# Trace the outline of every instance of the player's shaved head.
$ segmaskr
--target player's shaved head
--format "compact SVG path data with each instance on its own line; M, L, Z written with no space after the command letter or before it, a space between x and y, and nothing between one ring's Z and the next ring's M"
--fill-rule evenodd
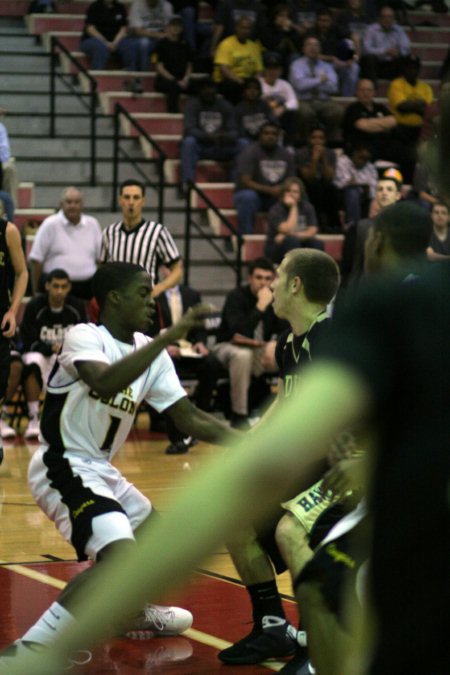
M334 259L323 251L304 248L306 249L296 249L288 253L285 258L286 262L285 267L287 283L295 277L299 277L302 282L306 296L310 302L314 302L328 304L332 299L336 293L339 285L340 277L338 266Z
M124 289L132 282L136 275L146 271L144 268L137 264L125 262L111 262L103 265L96 272L92 280L92 291L101 311L104 308L108 294L112 291Z

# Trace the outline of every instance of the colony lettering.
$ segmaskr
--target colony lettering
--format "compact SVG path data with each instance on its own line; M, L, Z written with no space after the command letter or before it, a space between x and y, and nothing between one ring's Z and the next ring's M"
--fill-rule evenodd
M136 404L132 397L133 397L133 391L131 387L127 387L122 391L108 398L101 397L93 390L89 390L89 396L114 409L134 415L136 408Z

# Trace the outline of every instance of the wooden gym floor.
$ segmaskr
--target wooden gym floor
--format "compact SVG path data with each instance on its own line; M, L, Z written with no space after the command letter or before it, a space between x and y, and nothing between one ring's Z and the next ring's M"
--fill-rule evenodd
M217 551L194 573L190 582L164 600L168 604L177 604L190 610L194 616L193 626L184 636L137 641L116 639L98 648L89 664L77 667L68 672L91 675L132 675L142 673L193 675L224 673L253 674L279 670L284 663L270 662L256 666L224 666L217 658L217 652L250 632L250 603L225 548ZM64 542L54 527L35 505L27 487L27 465L38 442L24 444L23 438L19 435L12 441L5 442L5 458L0 470L0 592L2 600L0 619L0 649L8 645L25 631L56 597L67 581L84 567L76 561L72 548ZM148 417L141 415L136 429L115 459L117 467L147 495L160 512L169 511L172 498L191 473L200 467L204 459L221 451L211 446L199 443L186 454L171 457L163 453L168 442L165 434L153 434L147 431ZM287 615L296 623L296 610L288 577L286 573L279 578L279 588L286 598L284 602Z

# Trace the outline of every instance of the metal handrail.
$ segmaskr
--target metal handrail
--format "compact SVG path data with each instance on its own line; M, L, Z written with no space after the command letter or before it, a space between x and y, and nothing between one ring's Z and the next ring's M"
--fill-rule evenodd
M50 137L54 138L56 134L56 78L58 75L63 81L64 75L56 72L56 58L58 51L62 51L74 65L78 71L82 73L87 79L90 85L90 89L89 93L90 101L89 107L90 113L90 185L96 186L96 126L97 116L96 112L97 100L97 82L88 71L68 49L55 36L51 36L51 60L50 83ZM77 92L73 93L80 98L82 95Z
M116 103L114 109L114 129L113 152L113 189L111 207L113 211L116 207L116 197L118 188L119 152L119 144L121 139L120 132L120 116L123 115L137 131L152 147L156 151L158 156L154 159L148 158L138 160L139 163L149 163L157 165L158 183L157 182L158 204L158 219L160 223L163 221L164 211L164 165L167 155L161 147L126 109L122 104ZM143 175L145 182L148 182L151 186L155 187L155 183L151 181L147 175ZM136 161L128 158L128 161Z
M186 203L185 233L184 242L184 283L189 286L190 262L191 230L193 226L215 250L230 267L234 268L236 275L236 286L241 285L242 275L242 247L244 240L242 236L234 226L221 212L205 193L194 182L189 182L187 186ZM193 220L191 201L192 192L196 192L198 195L217 216L223 225L230 231L231 235L236 237L237 248L235 261L230 261L221 249L215 244L215 239L225 239L225 236L220 237L206 233L198 223Z

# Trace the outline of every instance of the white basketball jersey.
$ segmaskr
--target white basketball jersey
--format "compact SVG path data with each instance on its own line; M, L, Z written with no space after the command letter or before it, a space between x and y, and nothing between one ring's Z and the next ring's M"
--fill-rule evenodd
M180 383L172 362L166 351L161 352L148 369L127 388L107 399L101 397L80 379L75 363L79 361L94 361L112 364L147 344L152 339L141 333L134 333L134 345L128 344L115 339L105 327L92 324L78 324L68 331L65 337L62 351L49 378L46 398L41 423L41 433L45 443L51 450L59 453L70 452L85 454L98 458L111 458L126 440L141 402L146 399L159 413L186 395Z

